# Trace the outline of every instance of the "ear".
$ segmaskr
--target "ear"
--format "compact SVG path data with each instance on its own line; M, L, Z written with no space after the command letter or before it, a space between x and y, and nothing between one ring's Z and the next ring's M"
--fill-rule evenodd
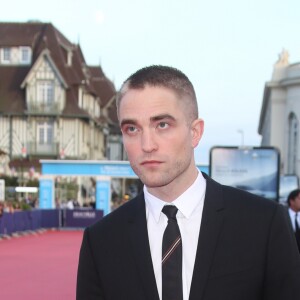
M202 137L204 130L204 121L201 119L197 119L193 121L191 125L192 141L192 147L195 148L196 148L198 144Z

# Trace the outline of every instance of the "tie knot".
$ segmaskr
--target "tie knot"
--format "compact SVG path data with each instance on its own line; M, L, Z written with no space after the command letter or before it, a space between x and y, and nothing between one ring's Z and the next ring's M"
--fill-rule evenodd
M169 218L167 219L171 219L176 220L176 216L178 209L176 206L172 205L165 205L162 210L162 212Z

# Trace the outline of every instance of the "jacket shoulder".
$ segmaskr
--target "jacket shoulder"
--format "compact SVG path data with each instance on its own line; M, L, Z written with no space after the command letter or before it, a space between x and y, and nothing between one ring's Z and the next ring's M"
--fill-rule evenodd
M130 219L131 218L138 213L142 213L143 209L145 210L144 197L143 192L137 196L102 218L102 219L87 228L90 233L97 232L97 234L101 232L103 233L108 232L112 233L115 229L119 231L125 224L127 224Z

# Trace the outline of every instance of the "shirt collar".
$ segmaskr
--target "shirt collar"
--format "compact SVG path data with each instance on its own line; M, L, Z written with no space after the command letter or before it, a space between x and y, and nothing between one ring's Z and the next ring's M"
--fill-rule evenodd
M200 201L204 201L204 197L206 186L206 181L201 172L198 172L198 176L194 182L187 190L171 203L177 207L180 212L185 218L189 218L200 202ZM163 206L171 204L169 203L164 201L150 194L146 186L144 184L144 194L147 210L151 213L157 223L159 220Z
M289 207L289 209L288 209L291 216L294 217L295 217L296 213L298 217L300 214L299 212L296 212Z

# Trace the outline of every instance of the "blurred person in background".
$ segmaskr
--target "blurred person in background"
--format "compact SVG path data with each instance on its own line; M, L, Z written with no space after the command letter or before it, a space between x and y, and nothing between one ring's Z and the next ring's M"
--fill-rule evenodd
M299 253L300 251L300 189L295 189L297 190L294 190L289 194L287 199L289 216L290 216L291 222L295 235L298 247Z

